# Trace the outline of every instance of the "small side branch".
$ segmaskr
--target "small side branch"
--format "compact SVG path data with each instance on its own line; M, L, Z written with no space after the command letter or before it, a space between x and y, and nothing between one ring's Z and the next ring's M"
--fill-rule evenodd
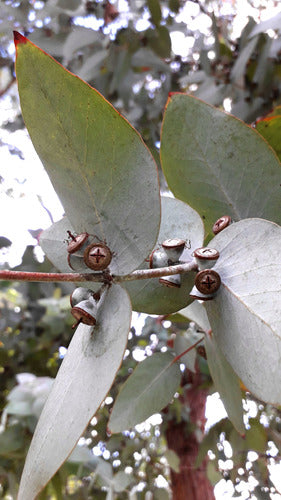
M183 274L187 272L196 271L198 266L194 260L187 263L183 263L176 265L161 268L137 270L127 275L122 276L120 275L110 275L104 272L94 273L52 273L30 272L14 271L8 270L0 271L0 280L11 281L49 282L89 282L112 283L119 283L129 281L144 279L161 278L159 277L179 274Z
M123 276L113 276L113 282L116 283L127 281L130 281L144 279L159 278L163 276L166 276L178 274L184 274L184 273L198 270L197 264L195 260L189 262L171 266L152 269L138 270L135 271L130 274Z

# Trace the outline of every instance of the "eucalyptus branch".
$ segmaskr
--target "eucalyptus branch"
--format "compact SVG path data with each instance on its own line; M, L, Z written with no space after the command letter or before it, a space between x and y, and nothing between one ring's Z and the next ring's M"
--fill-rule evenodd
M49 282L89 282L112 283L121 283L121 282L145 279L159 278L165 276L180 274L197 270L197 264L194 259L192 261L175 265L152 269L147 269L137 270L127 275L112 275L106 272L90 273L53 273L29 272L6 270L0 271L0 280L11 281Z

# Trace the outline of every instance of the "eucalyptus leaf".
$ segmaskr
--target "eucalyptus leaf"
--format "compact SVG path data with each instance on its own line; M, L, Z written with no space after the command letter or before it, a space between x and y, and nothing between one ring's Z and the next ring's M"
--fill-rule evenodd
M18 500L29 500L35 498L41 490L71 453L82 433L104 399L112 384L116 373L122 361L124 351L126 346L131 317L131 306L126 292L116 284L109 289L98 311L96 326L79 325L73 337L41 415L28 453L20 485Z
M193 97L183 94L173 94L168 100L162 128L161 153L162 167L169 186L176 197L190 204L202 217L209 232L216 219L228 213L235 221L248 217L262 217L280 223L281 219L280 203L281 187L281 166L279 160L263 138L255 131L239 120Z
M166 453L165 451L165 456L167 460L170 467L177 473L181 472L180 471L180 460L179 456L175 453L175 451L171 449L167 449Z
M242 395L239 383L239 380L235 372L222 353L214 336L206 333L205 338L205 345L209 369L216 389L219 393L226 410L229 418L239 433L244 435L245 431L243 419Z
M281 373L280 369L281 355L281 317L280 313L281 295L281 261L280 257L281 239L281 228L277 224L261 219L247 219L231 225L218 234L210 243L211 247L215 248L220 252L220 256L213 269L218 272L221 278L222 284L214 299L204 304L213 330L214 338L226 358L247 389L257 397L266 402L281 404Z
M115 256L119 274L126 274L138 267L155 243L159 228L160 214L159 191L157 168L152 156L137 132L97 91L68 71L24 37L17 33L15 37L17 51L16 68L22 113L34 146L48 173L72 226L77 233L87 232L106 242ZM46 122L50 133L46 134Z
M203 334L192 334L187 332L185 335L177 334L174 343L174 348L176 355L180 355L189 348L193 346L199 339ZM195 347L188 352L180 358L181 363L184 363L185 365L190 371L195 372L196 351Z
M192 303L180 311L178 312L197 324L204 332L208 332L211 328L206 311L203 305L203 304L196 300L195 299Z
M270 146L271 146L278 156L279 160L281 160L281 146L280 142L281 130L281 106L277 106L274 111L260 120L256 124L256 128L259 133L266 139Z
M254 26L254 27L250 33L249 37L254 37L259 34L265 32L270 29L271 30L276 30L280 31L281 25L281 12L278 12L277 15L265 20Z
M169 288L159 283L159 278L126 282L122 283L130 295L133 310L144 312L151 314L168 314L176 311L184 307L191 302L189 294L194 284L194 272L189 272L181 276L181 284L180 288ZM192 254L195 249L202 246L204 238L204 230L202 221L197 213L190 207L186 204L174 198L162 197L161 204L161 225L156 248L161 248L161 243L165 240L171 238L178 238L186 240L186 247L181 257L181 261L188 261L192 260ZM149 268L148 257L139 268L143 269Z
M147 4L151 15L152 22L153 22L155 26L159 26L162 16L160 3L159 0L147 0Z
M120 391L113 407L108 425L111 432L120 432L130 428L143 421L153 414L159 412L170 402L180 383L181 373L178 363L173 363L174 357L170 352L157 353L147 358L139 364L123 386Z
M231 80L233 81L237 81L244 77L246 67L251 56L257 44L258 38L252 38L245 46L241 51L237 59L236 60L231 72Z
M54 266L63 273L68 272L74 272L69 265L67 259L68 254L67 251L67 243L68 235L67 231L69 231L73 234L76 234L70 222L67 217L63 217L62 219L56 222L51 226L45 230L41 233L39 238L40 246Z
M82 26L75 26L71 32L66 39L63 49L63 54L66 63L70 59L77 50L93 44L97 42L101 39L100 33L92 29L87 28Z
M123 491L128 487L132 480L132 475L128 474L121 470L116 473L113 477L112 481L112 485L113 487L115 492L119 493Z

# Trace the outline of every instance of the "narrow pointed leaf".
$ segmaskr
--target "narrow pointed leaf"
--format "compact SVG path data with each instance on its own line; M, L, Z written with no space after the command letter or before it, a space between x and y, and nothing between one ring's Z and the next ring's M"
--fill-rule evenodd
M37 425L27 457L20 485L18 500L29 500L34 499L70 454L84 430L104 399L112 384L116 373L122 361L124 351L126 346L131 317L131 307L127 293L118 285L111 287L100 307L97 318L97 323L95 327L80 325L76 330Z
M247 388L257 397L266 402L281 404L281 373L280 369L281 351L281 317L280 313L281 303L281 261L280 257L281 239L281 227L269 221L258 219L247 219L231 225L220 233L210 242L210 246L219 250L220 256L214 268L220 275L222 284L215 298L211 301L205 302L205 306L215 339L227 360Z
M111 432L119 432L128 429L141 422L153 414L158 412L170 402L180 383L181 373L178 363L173 363L174 356L167 351L166 353L157 353L149 357L144 361L139 364L123 386L115 402L109 422L109 428Z
M281 165L273 151L262 137L256 131L234 117L215 108L193 97L183 94L174 94L168 99L162 127L161 150L162 167L169 186L175 196L192 206L203 217L208 233L216 220L223 215L228 214L236 221L248 217L261 217L281 223L280 203L281 189Z
M68 217L75 231L79 233L86 231L105 241L114 253L115 263L119 274L125 274L137 268L154 244L159 230L160 212L159 189L156 165L151 154L136 131L98 92L83 81L69 72L48 55L17 32L15 38L17 53L16 68L22 113L33 144L48 173Z
M127 282L123 284L130 296L133 310L144 312L151 314L167 314L178 310L184 307L191 302L189 294L194 284L194 273L190 272L181 276L181 288L169 288L159 283L159 278ZM161 204L161 223L156 248L161 248L161 243L165 240L171 238L178 238L186 240L186 248L180 259L186 261L192 260L192 254L195 249L202 246L204 238L204 229L202 221L197 213L190 207L186 204L176 199L166 197L162 197ZM148 257L140 266L141 269L149 268Z
M241 434L245 434L245 429L243 421L243 416L242 395L239 382L239 379L233 369L224 356L217 343L214 337L206 333L205 338L205 345L209 369L216 389L219 393L226 410L229 418L238 432Z

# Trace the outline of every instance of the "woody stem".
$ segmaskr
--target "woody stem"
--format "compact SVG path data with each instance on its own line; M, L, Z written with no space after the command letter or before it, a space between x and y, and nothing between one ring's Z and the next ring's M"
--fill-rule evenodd
M89 273L52 273L30 272L16 271L8 270L0 271L0 280L13 281L49 282L89 282L112 283L119 283L129 281L144 279L158 278L164 276L179 274L197 270L197 265L194 259L192 261L175 265L153 269L147 269L137 270L127 275L111 275L105 272Z

